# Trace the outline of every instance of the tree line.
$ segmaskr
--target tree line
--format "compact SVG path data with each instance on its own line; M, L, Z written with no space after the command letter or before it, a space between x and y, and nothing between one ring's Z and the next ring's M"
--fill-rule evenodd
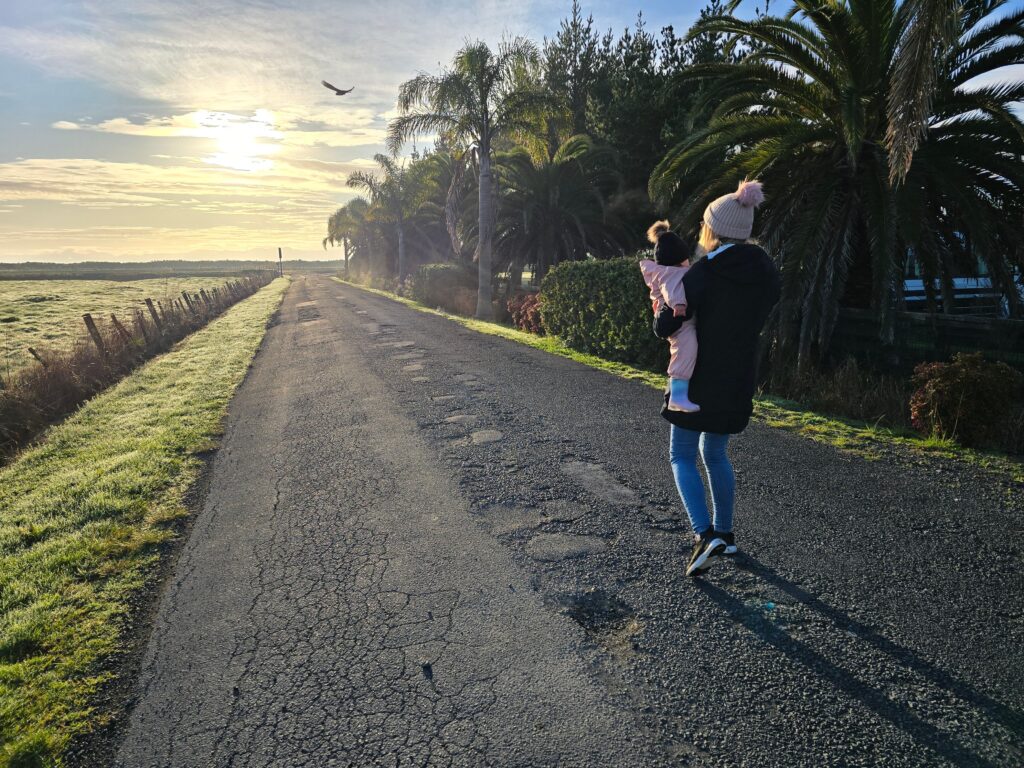
M504 275L518 287L525 269L538 281L560 261L624 256L644 248L643 231L654 218L668 213L681 231L695 231L705 205L746 177L763 180L769 198L757 225L761 240L783 269L784 292L775 326L779 349L806 361L825 352L840 306L870 307L879 318L883 336L891 335L904 273L910 260L924 280L929 308L952 308L953 278L982 266L1019 317L1024 215L1024 126L1018 113L1024 86L1003 68L1024 62L1024 11L1003 0L796 0L780 12L767 3L742 19L734 15L738 2L712 0L684 35L668 25L653 33L642 16L620 35L601 33L576 1L555 35L539 44L517 36L493 48L482 42L467 43L439 73L419 73L403 84L377 173L355 173L347 183L366 192L331 215L325 245L342 245L353 269L404 279L415 265L441 261L460 262L478 272L478 317L490 317L495 276ZM432 137L433 147L401 161L397 156L419 137Z

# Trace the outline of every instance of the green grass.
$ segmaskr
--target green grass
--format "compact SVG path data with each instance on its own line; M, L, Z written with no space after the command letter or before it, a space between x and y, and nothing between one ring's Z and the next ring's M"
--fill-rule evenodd
M48 431L42 444L25 452L0 471L0 766L61 765L60 755L71 738L103 723L106 714L91 707L92 696L113 676L108 661L125 647L124 633L132 595L152 576L163 545L173 534L172 522L186 514L182 497L197 477L202 461L195 455L215 446L231 395L241 382L265 332L266 322L279 304L288 281L280 278L90 402L64 423Z
M7 377L32 360L27 348L65 348L86 334L82 314L92 313L98 320L107 319L112 312L127 321L135 307L145 308L143 301L147 297L157 301L179 297L183 290L194 292L224 285L225 277L171 277L166 278L129 281L95 280L18 280L0 281L0 376Z
M950 440L923 437L913 432L888 428L813 412L792 401L762 395L754 400L754 418L770 427L786 430L871 460L876 460L892 450L906 450L922 456L959 460L1009 478L1015 482L1024 482L1024 462L1002 454L979 451L963 447ZM444 317L475 331L501 337L570 359L624 378L640 381L663 391L665 386L665 375L610 361L572 349L558 338L536 335L496 323L467 318L424 306L407 298L385 291L350 282L354 287L397 301L420 311ZM335 276L339 282L347 282Z

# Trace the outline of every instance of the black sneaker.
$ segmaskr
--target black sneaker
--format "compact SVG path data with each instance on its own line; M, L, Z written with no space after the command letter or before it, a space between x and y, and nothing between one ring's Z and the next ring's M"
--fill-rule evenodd
M716 535L714 531L710 529L701 534L694 544L686 571L686 576L693 576L710 567L711 558L721 553L726 545L724 541Z
M720 539L725 543L725 547L720 554L731 556L738 554L738 549L735 543L735 535L731 532L725 533L723 532L715 531L715 536Z

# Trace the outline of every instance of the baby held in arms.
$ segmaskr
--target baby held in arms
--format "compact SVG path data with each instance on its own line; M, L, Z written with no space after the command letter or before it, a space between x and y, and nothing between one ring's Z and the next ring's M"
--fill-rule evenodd
M686 296L682 281L690 265L689 260L693 250L679 235L671 231L669 221L658 221L648 229L648 238L655 247L655 260L641 260L640 267L646 284L649 288L654 314L658 316L663 306L671 306L676 317L683 317L686 312ZM696 412L701 408L689 399L689 381L693 373L697 352L696 319L692 318L683 323L680 329L668 339L671 357L668 368L669 384L669 411Z

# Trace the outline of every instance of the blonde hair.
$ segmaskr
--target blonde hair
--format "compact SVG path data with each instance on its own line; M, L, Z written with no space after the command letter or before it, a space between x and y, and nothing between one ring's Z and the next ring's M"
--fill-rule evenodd
M713 231L707 223L702 221L700 231L698 242L698 246L704 251L704 255L713 251L719 246L721 241L717 234Z
M713 251L722 245L729 244L749 243L756 244L757 240L753 238L743 239L727 238L721 237L716 233L712 229L706 222L702 221L698 241L698 247L702 252L699 256L703 256Z

